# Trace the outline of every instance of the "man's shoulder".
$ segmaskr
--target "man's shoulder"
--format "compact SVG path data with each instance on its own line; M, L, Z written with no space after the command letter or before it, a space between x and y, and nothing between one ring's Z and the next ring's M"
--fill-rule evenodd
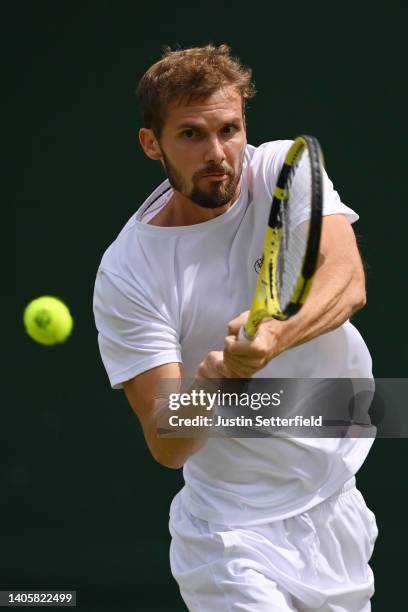
M130 264L132 269L139 268L144 268L138 264L143 260L143 252L149 248L149 232L145 228L145 224L141 223L140 220L144 211L148 211L155 203L168 189L168 180L160 184L136 210L121 229L116 237L107 248L104 253L101 260L100 266L117 274L126 276Z
M151 251L147 251L136 228L135 216L134 214L103 254L96 275L96 283L106 280L109 285L114 285L119 292L137 299L141 297L154 295L154 280L157 276L152 269L154 261Z
M126 253L134 251L130 246L130 243L137 244L137 239L134 230L136 212L134 213L116 237L105 250L101 259L100 266L106 270L118 274L123 273L123 265L122 265L126 258Z
M254 146L248 143L246 150L246 156L249 162L251 163L259 161L263 159L269 159L278 156L283 156L284 157L291 144L293 143L293 140L286 139L284 140L267 141L257 146Z
M293 141L289 140L277 140L264 143L258 146L247 145L246 154L246 163L245 165L250 193L256 198L265 197L271 198L271 190L276 181L283 164L286 154Z

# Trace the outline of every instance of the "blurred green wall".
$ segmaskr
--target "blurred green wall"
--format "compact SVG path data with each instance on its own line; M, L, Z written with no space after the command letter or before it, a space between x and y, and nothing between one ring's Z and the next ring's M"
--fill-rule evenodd
M163 611L184 609L168 567L168 506L182 483L181 474L155 464L144 445L140 428L121 392L110 390L97 348L92 309L92 292L96 270L103 252L143 200L162 178L160 167L146 159L138 146L137 133L140 124L134 91L141 74L159 55L163 44L195 45L226 42L253 70L258 93L248 109L248 141L254 144L307 132L318 136L325 152L327 170L344 201L362 216L356 227L367 268L368 305L354 320L373 354L376 377L406 377L406 321L392 311L405 297L406 180L402 171L406 142L400 136L406 109L402 101L402 13L390 8L365 10L369 3L356 3L347 11L344 4L259 2L254 4L189 2L147 4L102 1L76 3L61 1L20 2L9 6L9 55L13 85L6 93L5 120L11 136L10 154L18 155L15 170L17 287L16 306L17 336L16 384L8 386L2 411L4 458L2 476L2 548L1 589L77 589L80 610ZM378 581L373 610L402 610L402 537L406 531L402 501L406 488L402 478L406 464L406 440L378 440L359 474L359 485L378 519L380 534L372 564ZM50 349L36 345L24 335L21 323L22 308L31 298L48 293L60 296L70 305L75 319L75 333L66 345Z

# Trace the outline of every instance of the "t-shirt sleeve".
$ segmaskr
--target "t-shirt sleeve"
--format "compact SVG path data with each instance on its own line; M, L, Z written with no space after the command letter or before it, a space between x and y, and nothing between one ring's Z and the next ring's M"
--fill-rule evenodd
M323 170L323 209L322 214L325 215L342 214L348 219L350 223L353 223L359 219L359 215L354 210L347 206L342 202L338 193L334 188L332 181L329 178L325 170Z
M265 165L264 177L268 182L268 186L272 198L278 176L284 162L285 157L293 141L287 140L283 141L277 141L264 145ZM323 215L343 214L352 224L358 220L359 216L354 210L347 206L342 202L338 193L334 188L333 184L324 169L323 172Z
M98 332L98 343L102 360L109 378L112 388L119 389L123 387L122 383L154 367L173 362L181 362L181 350L175 325L171 323L169 314L154 305L154 296L146 296L136 287L112 272L99 268L95 284L93 303L95 321Z

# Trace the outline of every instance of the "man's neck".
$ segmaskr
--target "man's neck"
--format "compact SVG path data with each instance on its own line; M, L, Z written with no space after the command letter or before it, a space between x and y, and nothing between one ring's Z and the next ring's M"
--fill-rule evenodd
M163 208L159 211L157 215L150 220L148 224L156 226L169 227L194 225L208 221L217 217L228 211L239 197L241 188L241 181L237 187L235 194L231 200L224 206L213 209L201 207L179 192L174 190L171 196Z

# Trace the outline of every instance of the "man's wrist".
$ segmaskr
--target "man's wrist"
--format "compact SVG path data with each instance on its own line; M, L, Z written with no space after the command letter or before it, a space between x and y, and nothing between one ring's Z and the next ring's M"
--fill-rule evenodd
M280 321L276 319L272 319L262 324L265 328L266 337L269 347L268 353L269 355L269 361L281 353L290 348L291 344L290 342L293 332L288 325L292 320L284 321Z

